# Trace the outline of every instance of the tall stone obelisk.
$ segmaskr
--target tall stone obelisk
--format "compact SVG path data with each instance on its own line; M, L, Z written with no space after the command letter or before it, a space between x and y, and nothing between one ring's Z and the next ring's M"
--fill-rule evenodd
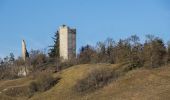
M24 40L22 40L22 57L24 61L25 61L28 56L28 53L26 48L26 44Z

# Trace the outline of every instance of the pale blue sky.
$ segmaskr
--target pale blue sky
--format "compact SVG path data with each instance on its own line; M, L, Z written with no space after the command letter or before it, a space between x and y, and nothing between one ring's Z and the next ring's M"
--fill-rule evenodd
M94 44L98 41L104 40L108 37L112 37L115 41L121 38L125 38L133 34L137 34L139 36L143 39L146 34L152 34L158 36L162 38L166 41L170 40L170 0L0 0L0 57L3 57L7 55L12 51L18 57L21 53L21 40L25 38L28 48L28 50L33 49L42 49L47 47L53 43L51 38L54 34L54 33L60 25L64 24L77 28L77 48L79 49L82 45L89 44Z

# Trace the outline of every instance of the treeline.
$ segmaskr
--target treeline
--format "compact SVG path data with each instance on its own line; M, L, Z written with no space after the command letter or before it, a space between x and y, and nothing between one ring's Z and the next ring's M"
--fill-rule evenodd
M54 38L53 36L54 43L51 47L50 45L49 53L47 54L39 50L31 50L29 53L29 58L25 61L20 57L19 56L16 60L13 53L12 53L8 56L2 59L0 57L0 79L10 79L17 78L23 74L24 72L23 68L26 68L29 72L30 73L35 73L38 71L47 70L47 69L53 72L57 72L68 67L79 64L100 63L109 63L113 64L124 63L130 65L130 68L143 67L143 66L149 68L154 68L169 64L170 62L170 42L166 43L160 38L152 35L146 35L146 37L145 41L141 42L139 37L135 35L130 36L130 37L125 39L121 39L117 42L112 39L113 38L108 38L104 41L97 42L96 46L88 45L82 46L79 51L79 52L76 57L63 62L59 56L59 40L58 32L56 32Z
M40 66L44 64L48 61L48 59L47 55L42 52L43 51L37 50L31 50L29 53L29 58L27 58L25 62L22 58L22 57L15 58L14 54L12 53L8 54L10 55L3 58L4 59L0 58L0 80L3 79L13 79L21 77L26 76L28 73L33 72L41 68Z
M135 67L140 67L144 66L146 67L153 68L168 64L170 61L170 43L165 44L163 40L161 38L153 36L154 35L146 35L146 39L144 43L141 43L139 37L135 35L133 35L130 37L125 39L121 39L117 42L116 42L111 38L106 39L104 42L99 42L94 46L88 45L81 47L80 52L77 57L78 63L84 64L87 63L109 63L113 64L120 63L126 63L130 64L132 68Z
M147 35L145 41L140 43L140 39L137 35L133 35L128 38L124 39L120 39L117 43L113 39L109 38L102 42L98 42L95 46L86 45L86 46L81 47L80 52L78 55L77 60L80 64L85 63L83 64L90 63L108 63L121 65L114 69L109 67L101 65L101 68L99 67L96 68L87 73L87 76L79 80L78 81L74 87L74 88L78 93L82 93L93 92L98 89L102 88L111 82L118 79L120 77L126 75L126 73L136 68L143 67L148 68L150 69L159 67L164 66L170 63L170 42L166 44L165 44L161 38L153 36L154 35Z

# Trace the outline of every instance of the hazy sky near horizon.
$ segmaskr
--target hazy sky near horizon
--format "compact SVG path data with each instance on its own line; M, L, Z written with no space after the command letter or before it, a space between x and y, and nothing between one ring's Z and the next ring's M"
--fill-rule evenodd
M75 27L77 30L77 52L82 45L89 44L94 45L98 41L102 41L109 37L117 41L117 40L121 38L125 38L131 35L136 34L143 39L146 34L152 34L158 36L162 38L166 41L170 40L170 0L0 0L0 57L3 57L7 55L12 52L17 56L21 56L21 43L22 39L25 39L29 51L32 49L38 49L42 50L53 43L51 36L52 37L60 25L65 24L71 27Z

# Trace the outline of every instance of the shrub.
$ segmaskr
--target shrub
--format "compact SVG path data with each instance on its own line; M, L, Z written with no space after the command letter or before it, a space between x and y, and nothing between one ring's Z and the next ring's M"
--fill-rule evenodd
M10 88L5 91L5 94L9 96L14 97L27 96L29 95L29 88L27 86L23 86L21 87L14 87Z
M77 64L77 59L75 58L71 58L73 59L70 59L60 63L60 65L59 65L61 70L68 68Z
M31 96L36 92L38 91L38 87L36 82L34 81L32 81L29 86L29 92L30 92L29 96Z
M45 91L49 89L55 85L56 81L56 80L52 75L43 73L43 74L40 75L37 79L36 83L38 87L38 90L41 91Z
M55 78L50 74L46 73L43 73L39 74L36 78L35 76L35 81L33 81L27 86L16 87L10 88L5 91L5 94L12 97L18 97L22 96L25 97L29 97L33 96L35 92L43 92L49 89L55 85L59 79L60 78Z
M115 70L111 69L113 68L104 67L102 68L98 68L94 69L90 72L86 78L79 80L77 84L75 86L76 91L80 92L91 91L92 91L99 88L104 87L102 86L106 85L111 81L118 78L119 74L119 72Z
M16 99L8 96L4 94L1 94L0 97L1 100L16 100Z
M35 81L31 82L29 86L29 88L30 92L34 93L35 92L39 92L37 91L42 92L43 92L50 89L52 87L57 83L60 78L56 77L58 78L54 78L51 74L43 72L44 73L41 73L37 76L35 77Z

